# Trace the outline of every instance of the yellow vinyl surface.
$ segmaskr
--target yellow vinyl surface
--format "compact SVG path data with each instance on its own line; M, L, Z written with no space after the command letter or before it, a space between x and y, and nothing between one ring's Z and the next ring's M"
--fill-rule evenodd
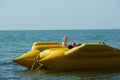
M85 43L81 45L76 47L69 50L68 48L63 48L62 49L61 44L52 42L48 43L50 42L37 42L32 46L32 50L22 55L14 60L17 63L28 68L30 68L32 67L33 69L38 67L39 65L39 63L46 67L50 69L57 70L75 70L88 69L92 69L107 68L120 67L120 52L116 49L108 45L100 43L94 43L88 44L90 43ZM42 49L44 49L44 51L38 51ZM38 47L40 48L35 48ZM27 58L27 62L26 60Z

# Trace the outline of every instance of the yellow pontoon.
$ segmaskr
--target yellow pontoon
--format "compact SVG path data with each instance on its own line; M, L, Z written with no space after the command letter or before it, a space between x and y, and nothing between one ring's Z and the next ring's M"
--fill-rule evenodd
M111 68L120 67L120 51L115 48L112 47L103 43L85 43L79 46L73 48L69 50L68 48L62 48L60 43L52 42L35 42L32 47L31 51L28 52L24 54L19 57L15 58L14 61L19 64L33 70L33 69L37 69L42 67L46 67L50 69L57 70L62 70L64 71L69 70L73 70L90 69L96 69L107 68ZM43 50L45 51L42 51Z

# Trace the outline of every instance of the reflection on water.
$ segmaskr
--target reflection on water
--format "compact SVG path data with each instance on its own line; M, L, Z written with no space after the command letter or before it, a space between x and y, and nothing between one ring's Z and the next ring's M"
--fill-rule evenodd
M27 70L19 71L17 72L20 77L20 75L28 77L32 76L30 77L33 79L39 79L48 80L52 79L50 80L54 80L58 79L56 80L62 80L60 79L65 80L120 80L120 76L119 78L120 73L120 69L115 69L101 70L93 70L75 71L67 72L57 71L49 70L42 69L38 70L33 70L35 71Z

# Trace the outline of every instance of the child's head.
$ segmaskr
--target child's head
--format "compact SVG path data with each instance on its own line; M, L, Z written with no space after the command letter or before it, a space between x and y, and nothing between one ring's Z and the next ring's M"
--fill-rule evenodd
M62 40L65 41L67 41L67 37L65 35Z

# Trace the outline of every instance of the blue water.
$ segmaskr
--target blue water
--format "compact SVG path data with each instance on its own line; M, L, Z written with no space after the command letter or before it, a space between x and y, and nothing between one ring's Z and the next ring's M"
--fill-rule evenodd
M120 69L110 70L92 70L68 72L64 72L49 70L41 70L33 71L27 70L27 68L21 66L13 62L12 60L16 57L30 50L33 43L33 42L38 41L52 41L61 42L62 37L64 36L68 36L68 43L77 42L75 43L96 42L104 42L107 44L120 49L120 30L12 30L14 31L1 30L0 33L0 80L120 80Z

